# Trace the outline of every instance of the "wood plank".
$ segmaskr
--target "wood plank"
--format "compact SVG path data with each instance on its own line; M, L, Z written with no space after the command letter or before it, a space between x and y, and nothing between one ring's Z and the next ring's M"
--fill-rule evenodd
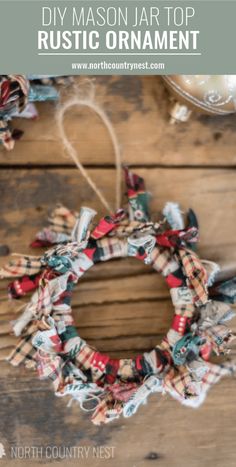
M236 134L235 130L236 122L236 114L225 117L214 117L194 114L188 123L170 126L168 112L171 106L170 97L160 76L100 76L95 79L97 102L105 109L112 121L122 149L124 163L140 166L146 165L151 166L179 166L183 165L192 166L236 166ZM72 165L71 161L67 159L58 137L55 121L56 104L50 103L37 104L39 112L39 118L35 121L28 121L20 119L13 121L13 127L21 129L25 132L21 140L17 142L14 150L10 153L1 148L0 153L0 165L14 164L19 165ZM98 118L85 109L76 109L66 116L66 128L79 153L83 164L97 166L106 164L113 165L114 158L111 144L105 130ZM66 88L62 93L64 98L69 94L70 90ZM80 86L84 82L84 78L76 78Z
M179 169L166 169L160 168L151 170L145 169L139 169L135 171L145 178L147 188L152 195L151 208L153 219L157 219L158 213L163 207L166 202L171 200L180 203L182 209L186 210L190 207L194 209L198 216L200 224L200 238L199 251L201 256L217 261L226 269L236 268L235 227L234 217L232 213L236 212L236 173L234 169ZM1 223L0 229L2 241L8 244L12 252L37 254L37 251L28 248L27 246L34 237L35 233L46 224L46 218L57 202L61 202L73 209L78 209L82 205L87 205L96 209L100 215L105 213L92 191L81 177L77 170L68 168L47 170L33 169L19 169L13 172L9 170L1 170L1 197L5 201L0 205ZM109 201L114 204L114 192L115 172L111 169L92 169L88 172ZM122 262L104 264L104 275L110 274L112 269L115 275L125 274ZM143 272L146 268L134 261L129 261L125 266L126 275ZM2 263L6 258L1 258Z
M1 394L6 403L0 405L0 414L1 420L8 420L3 429L1 441L5 447L7 456L2 462L8 466L10 462L10 447L18 445L23 446L109 446L114 448L114 458L106 460L90 456L86 459L66 459L67 464L74 467L80 462L83 467L93 466L101 467L106 464L113 467L124 465L128 467L156 465L178 467L182 465L196 467L200 465L235 467L235 455L234 442L236 434L236 429L234 421L236 414L235 401L235 381L231 379L225 379L213 388L203 406L197 410L185 408L167 396L153 395L146 406L140 408L137 414L129 419L122 418L112 424L101 427L96 427L91 424L89 414L84 413L74 404L70 408L66 407L66 400L55 397L48 382L40 381L29 376L29 370L15 369L6 378L0 377ZM44 466L57 465L58 461L50 461L44 458L40 461ZM35 466L39 465L39 459L30 459L30 465ZM17 464L21 467L26 463L26 459L17 459Z

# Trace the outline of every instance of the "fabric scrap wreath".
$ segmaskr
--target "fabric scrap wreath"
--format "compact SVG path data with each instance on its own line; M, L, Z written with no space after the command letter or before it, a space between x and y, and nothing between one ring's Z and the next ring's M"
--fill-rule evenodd
M34 291L30 301L21 317L13 323L16 336L22 335L21 340L8 359L14 366L24 362L29 366L37 367L39 377L52 379L56 396L72 396L84 410L93 411L92 420L94 424L107 423L123 414L126 418L135 413L138 407L145 402L149 394L156 392L168 393L183 404L196 407L202 403L209 387L223 376L235 371L236 365L229 361L219 365L208 362L211 354L221 355L228 352L227 346L234 336L224 323L234 315L227 302L234 302L236 284L234 280L219 284L214 282L218 268L215 263L200 260L194 250L198 239L198 224L194 211L188 210L186 227L177 203L167 203L163 211L163 218L158 222L151 222L148 210L148 198L143 179L125 169L129 210L118 210L115 214L102 218L94 228L89 230L90 223L96 212L88 208L82 208L79 215L62 206L56 207L50 220L50 226L37 234L33 247L50 247L43 256L17 256L0 271L1 277L15 277L9 286L10 296L16 299ZM91 347L79 336L73 320L71 302L73 288L86 271L99 262L122 257L134 257L148 264L163 275L169 288L174 308L174 317L171 327L161 342L152 350L134 358L113 359Z

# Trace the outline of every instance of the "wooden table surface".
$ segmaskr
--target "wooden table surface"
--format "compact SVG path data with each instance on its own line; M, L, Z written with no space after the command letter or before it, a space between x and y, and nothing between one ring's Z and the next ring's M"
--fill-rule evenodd
M184 408L167 396L154 395L131 419L121 418L109 425L98 427L92 425L88 416L74 404L68 409L66 400L55 398L49 382L39 382L35 374L23 368L12 368L4 360L18 339L9 334L9 322L16 316L15 305L9 303L2 282L0 308L0 388L0 441L5 447L7 456L0 460L3 465L59 465L59 461L46 459L14 460L9 457L10 447L15 445L28 446L62 445L67 446L107 446L113 448L114 457L103 460L102 456L65 460L71 466L147 467L151 466L172 467L236 467L236 408L235 379L225 379L212 389L204 405L198 410ZM160 77L96 77L96 99L107 112L117 133L122 150L123 161L145 178L147 187L152 195L151 209L154 216L162 209L165 202L172 200L180 203L183 210L192 207L199 216L201 238L199 249L201 256L219 262L224 270L236 270L236 115L222 118L194 115L188 123L172 126L168 122L169 97ZM81 205L88 205L105 214L94 194L68 159L59 141L54 117L55 103L38 104L40 118L35 121L14 120L14 126L26 131L11 153L0 150L1 204L1 243L7 244L12 252L33 253L28 246L34 235L45 224L48 214L58 201L78 211ZM94 346L115 356L130 356L153 347L161 338L170 324L172 309L167 290L161 278L148 267L129 259L104 264L94 267L80 283L74 298L74 314L82 337ZM113 203L115 175L112 147L107 134L100 121L88 110L75 108L66 118L67 132L79 152L82 161L101 190ZM236 320L231 327L236 330ZM8 258L0 258L2 263Z

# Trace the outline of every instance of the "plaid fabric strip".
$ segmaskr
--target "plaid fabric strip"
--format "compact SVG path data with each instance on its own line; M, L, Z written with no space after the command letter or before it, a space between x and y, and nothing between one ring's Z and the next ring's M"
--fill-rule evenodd
M27 327L26 335L19 341L15 348L11 353L8 358L9 362L16 366L29 360L35 359L36 351L33 346L31 341L34 334L38 329L38 325L35 322ZM33 301L31 301L32 315L38 315L39 319L43 314L48 314L51 306L51 300L48 294L48 290L36 291L33 296Z
M206 304L208 300L207 279L207 273L200 260L196 254L189 250L183 249L178 249L178 255L180 258L183 268L185 274L187 278L187 282L190 288L193 292L194 297L194 301L197 306L200 306Z
M206 394L212 385L216 384L222 377L227 376L234 375L236 371L236 361L231 361L220 365L216 365L208 362L207 364L209 371L205 374L200 382L196 382L189 378L186 372L184 373L182 372L172 378L168 378L168 374L165 379L164 384L164 389L174 397L185 405L195 407L199 407L204 400ZM188 393L190 387L192 395ZM186 388L187 390L188 397L186 397Z
M77 363L79 368L84 369L88 369L90 368L92 359L95 353L89 346L85 345L84 345L77 354L76 357L76 363Z
M186 286L186 279L182 272L180 265L177 259L173 257L171 250L156 246L151 253L151 259L153 268L159 272L161 272L170 288L177 288Z
M123 257L127 256L127 242L126 240L118 239L114 237L104 237L96 242L96 250L94 254L93 259L95 263L101 261L106 261L113 258Z
M52 309L52 302L51 291L48 283L46 286L42 286L37 289L33 296L32 305L33 313L38 317L42 316L43 315L49 315Z
M78 213L72 211L65 207L60 205L60 206L55 207L57 208L52 212L50 219L49 217L49 221L51 225L51 229L57 232L67 233L71 233L77 219L78 219L79 215Z
M212 349L215 353L217 355L228 353L228 344L235 338L232 333L226 326L217 324L219 325L212 326L208 328L201 332L201 336L206 338L207 342L211 344L212 348Z
M184 399L188 398L195 397L198 395L195 388L194 387L194 382L189 372L184 369L179 368L178 372L175 376L167 374L167 375L164 379L163 383L163 387L167 392L171 391L175 391L180 397Z
M40 247L46 247L52 244L56 244L69 242L71 238L71 233L76 222L79 216L78 213L71 211L64 206L58 205L51 214L51 216L49 219L50 226L43 229L36 234L35 240L31 243L31 247L35 248Z
M177 262L178 261L173 260L173 257L170 250L161 248L157 246L152 250L151 257L152 265L155 270L162 273L164 276L168 276L169 274L178 270L179 266Z
M10 354L7 359L13 366L17 366L22 363L26 363L28 361L32 361L32 360L36 361L36 355L37 351L32 345L31 341L33 336L38 330L37 324L33 323L28 327L26 335L21 339L13 350Z
M5 278L15 277L19 277L27 275L30 276L39 273L42 267L41 258L37 256L17 255L7 264L0 270L0 277Z
M73 323L70 304L72 295L73 283L72 276L69 276L65 291L62 290L59 299L56 299L57 292L57 288L53 289L54 282L52 281L41 287L34 293L31 300L32 314L39 318L48 315L52 309L56 311L55 317L57 321L59 317L58 312L63 309L63 316L64 326L67 326ZM9 361L16 366L28 360L35 359L36 351L31 342L34 335L40 326L35 323L27 327L26 335L21 339L9 357ZM55 293L54 303L52 297Z
M151 253L152 265L154 269L163 274L169 287L174 290L183 289L186 285L186 279L182 272L179 262L177 257L173 259L173 255L170 249L164 249L160 247L156 246ZM175 314L184 316L185 317L192 317L195 309L193 303L183 303L175 305Z
M53 281L49 281L44 284L39 285L38 289L34 293L30 302L27 307L32 312L32 317L39 319L43 316L47 316L51 312L53 305L53 299L52 301L53 292L56 293L56 289L53 291ZM29 360L35 359L36 351L33 346L31 341L34 334L38 329L38 326L36 322L34 322L27 327L25 336L19 342L16 347L10 355L9 360L14 366L18 365ZM64 296L61 301L65 300Z
M235 374L236 370L236 361L229 361L231 362L226 362L220 365L216 365L208 362L209 370L203 378L202 381L202 389L205 393L209 390L210 386L218 382L223 376L227 376Z
M55 355L48 355L48 353L41 351L37 351L35 357L37 361L37 371L40 379L45 379L49 378L54 384L54 389L56 390L60 384L61 376L62 360L59 356Z

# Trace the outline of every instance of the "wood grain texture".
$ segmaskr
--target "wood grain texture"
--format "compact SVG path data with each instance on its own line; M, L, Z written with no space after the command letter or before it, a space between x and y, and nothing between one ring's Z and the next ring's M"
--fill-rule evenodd
M66 401L55 397L48 387L48 382L38 382L22 370L14 369L14 375L9 373L5 379L1 378L1 393L5 401L5 407L2 403L0 410L1 420L8 416L1 439L7 450L18 441L19 445L34 446L102 446L106 445L114 448L114 458L106 460L93 458L66 460L66 464L73 466L81 465L85 467L90 466L101 467L105 465L117 467L124 465L128 467L157 465L179 467L186 465L193 467L205 466L210 465L220 467L224 466L235 467L235 453L234 442L236 433L235 422L236 411L234 402L235 394L235 380L224 380L213 389L204 405L198 411L182 407L168 397L155 395L151 397L147 406L140 408L139 413L130 419L123 419L116 421L110 426L98 427L92 426L88 416L74 406L70 408L66 407ZM43 461L8 461L4 465L40 465ZM43 465L54 466L54 462L44 461ZM26 385L31 389L27 392ZM57 460L56 465L61 465Z
M236 251L233 247L235 240L235 229L232 214L236 212L236 172L233 168L225 169L184 168L180 169L172 168L154 168L150 170L146 168L140 168L135 171L145 178L147 188L151 194L150 206L154 219L158 219L158 215L168 200L179 202L184 211L191 207L198 215L200 226L200 238L199 251L201 255L219 262L225 267L236 267ZM2 238L5 238L12 252L30 252L37 255L37 250L29 250L28 246L34 237L36 231L46 224L48 215L55 205L60 202L73 209L78 209L82 205L87 205L96 209L100 215L105 213L96 197L76 169L69 168L65 169L52 168L50 169L16 169L12 177L12 169L1 170L1 197L5 201L0 205ZM113 169L98 169L89 169L89 173L97 185L104 193L106 198L115 204L114 193L115 173ZM126 201L124 196L124 206Z
M194 114L186 124L174 125L168 124L171 103L169 94L165 87L161 77L135 77L127 76L105 77L101 76L95 78L96 92L96 99L107 112L113 123L121 145L124 162L132 165L171 166L187 165L198 166L236 166L236 131L236 115L232 115L222 118ZM10 154L5 150L0 150L0 164L31 165L72 165L71 161L67 159L59 140L55 120L56 104L52 103L36 104L39 112L39 118L33 122L21 119L14 120L13 126L25 132L22 138L16 145L14 150ZM88 110L76 108L67 115L65 122L68 135L74 143L80 154L81 159L84 164L98 166L102 164L113 165L113 156L112 147L105 130L98 118ZM70 90L61 88L62 100L70 94ZM77 78L79 86L84 86L84 78ZM91 128L93 128L93 136L91 142Z
M121 419L108 426L96 427L91 424L88 414L81 412L75 403L70 409L66 405L67 401L54 397L49 381L39 381L34 373L22 368L13 368L4 361L17 340L10 332L9 322L17 317L21 301L7 301L5 281L0 284L0 441L5 446L7 457L0 460L2 465L11 466L61 465L103 467L147 467L151 466L172 467L235 467L236 460L235 443L236 430L235 419L236 415L235 378L225 379L213 388L203 406L198 410L184 408L168 397L156 395L130 419ZM226 274L236 269L236 171L236 120L235 116L220 118L194 116L186 125L168 126L168 94L159 77L96 77L97 98L112 119L122 147L123 159L145 178L147 187L151 194L151 213L156 220L166 201L179 201L184 211L191 207L198 213L201 236L199 251L201 256L219 262ZM14 126L26 130L22 140L17 142L13 152L0 151L0 227L1 243L7 245L12 252L36 254L28 245L38 230L46 224L46 219L57 201L78 210L82 204L96 209L100 215L105 213L93 194L65 156L58 140L54 119L55 105L42 103L39 107L41 117L35 122L15 121ZM92 345L114 357L135 355L156 345L168 328L172 317L172 307L164 280L150 268L131 258L97 265L78 284L73 299L75 322L81 335ZM111 144L99 120L86 110L76 110L66 117L67 129L92 177L113 204L115 176ZM42 459L11 459L10 448L17 444L23 446L90 446L89 458L69 459L65 461ZM105 446L114 447L114 458L93 457L92 447ZM0 256L0 265L9 258ZM236 318L231 327L236 332ZM231 354L236 355L235 345Z

